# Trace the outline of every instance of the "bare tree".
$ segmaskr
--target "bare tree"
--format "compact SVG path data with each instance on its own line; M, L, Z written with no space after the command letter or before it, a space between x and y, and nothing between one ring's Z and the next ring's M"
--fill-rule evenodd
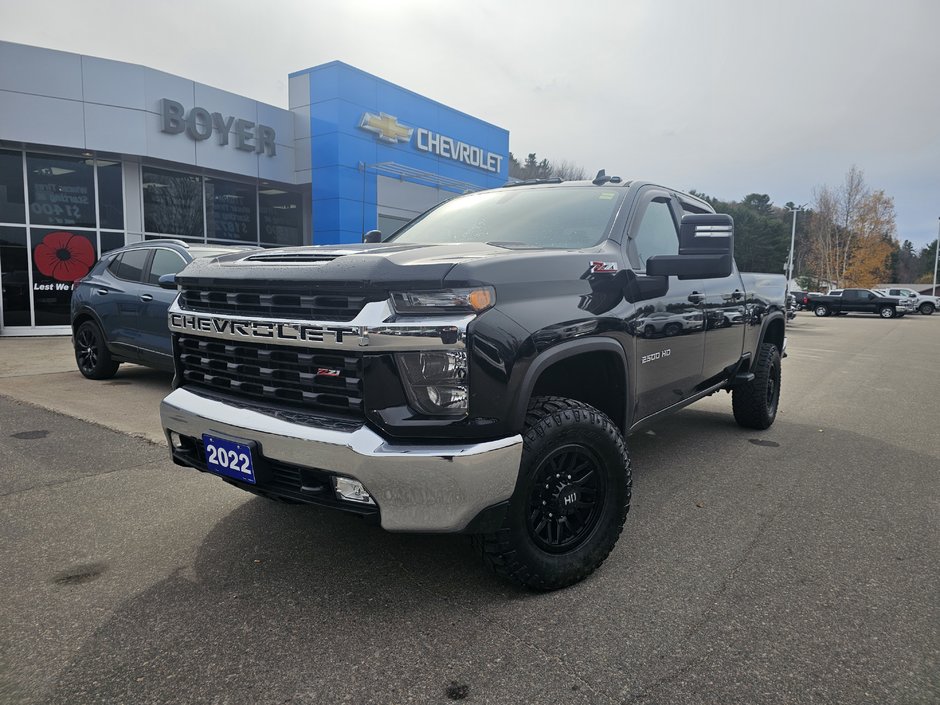
M560 178L565 181L583 180L587 178L584 168L566 159L552 163L551 176Z
M840 244L841 256L838 278L840 283L848 269L851 255L853 251L853 243L858 233L861 207L863 203L869 196L869 191L864 179L864 172L853 165L846 175L837 195L838 201L838 216L841 229L841 240Z
M893 200L882 191L871 192L865 182L863 171L855 165L845 175L843 183L836 189L824 185L814 190L814 205L809 229L810 249L810 269L832 285L870 286L887 276L891 265L891 253L897 250L895 216Z
M837 198L830 187L824 185L814 190L813 217L810 224L811 256L812 266L809 268L813 270L830 285L836 281L836 273L839 248L838 237L838 229L836 223L838 208Z

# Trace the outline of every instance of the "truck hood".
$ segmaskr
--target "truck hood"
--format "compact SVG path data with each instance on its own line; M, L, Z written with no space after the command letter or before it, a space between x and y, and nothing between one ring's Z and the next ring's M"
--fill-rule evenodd
M346 245L309 246L245 252L195 260L176 277L181 284L193 286L223 285L227 282L237 282L241 285L281 283L347 287L352 286L368 288L389 284L402 285L441 286L446 276L455 265L495 257L511 257L521 252L511 247L478 243L426 244L389 242Z
M185 286L225 286L230 282L242 287L280 286L314 288L375 288L389 285L400 286L415 285L424 288L444 285L445 278L457 265L550 256L561 252L506 244L468 243L438 244L398 243L391 242L347 245L325 245L258 250L195 260L177 275L177 281ZM474 281L464 277L478 268L462 269L461 281Z

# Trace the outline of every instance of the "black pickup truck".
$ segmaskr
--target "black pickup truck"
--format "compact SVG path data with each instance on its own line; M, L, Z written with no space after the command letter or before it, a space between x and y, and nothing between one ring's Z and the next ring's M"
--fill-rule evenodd
M805 304L813 310L815 315L819 317L825 317L831 315L844 315L850 313L863 313L876 314L883 318L888 319L904 315L904 310L899 308L898 298L886 297L866 289L850 288L841 290L840 294L821 295L811 294L806 297Z
M359 514L392 531L468 533L490 568L533 589L559 589L584 578L603 562L619 538L631 501L631 471L625 438L631 431L721 389L731 391L733 415L742 427L766 429L777 413L785 338L784 276L738 273L733 260L733 221L693 196L650 183L600 175L594 181L516 185L458 197L428 211L383 242L270 250L196 261L178 275L179 296L168 312L175 362L175 389L162 401L161 414L174 462L218 475L240 488L274 499L322 505Z

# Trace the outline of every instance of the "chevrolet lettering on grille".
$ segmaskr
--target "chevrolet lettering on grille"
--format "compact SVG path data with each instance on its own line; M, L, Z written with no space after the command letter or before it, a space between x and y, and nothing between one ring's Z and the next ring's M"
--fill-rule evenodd
M364 347L369 344L368 335L362 335L356 327L331 326L294 322L253 320L247 319L242 320L173 312L168 315L168 326L171 331L181 333L197 333L205 336L230 340L253 340L259 342L271 342L292 345L302 345L316 343L341 346L352 344Z

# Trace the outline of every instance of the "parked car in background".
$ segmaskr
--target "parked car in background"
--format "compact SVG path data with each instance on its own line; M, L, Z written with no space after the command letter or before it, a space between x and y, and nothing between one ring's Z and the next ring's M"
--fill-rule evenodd
M160 288L160 276L176 274L195 259L235 253L254 248L188 244L182 240L162 239L136 243L104 254L88 274L74 285L71 302L71 323L76 361L79 371L89 379L106 379L113 376L122 362L130 362L166 370L173 370L170 334L167 325L167 309L176 296L176 288Z
M845 315L849 313L873 313L887 319L903 316L906 311L900 307L898 299L879 295L869 289L849 289L833 289L825 296L817 295L808 297L808 302L816 316L823 317L831 315Z

